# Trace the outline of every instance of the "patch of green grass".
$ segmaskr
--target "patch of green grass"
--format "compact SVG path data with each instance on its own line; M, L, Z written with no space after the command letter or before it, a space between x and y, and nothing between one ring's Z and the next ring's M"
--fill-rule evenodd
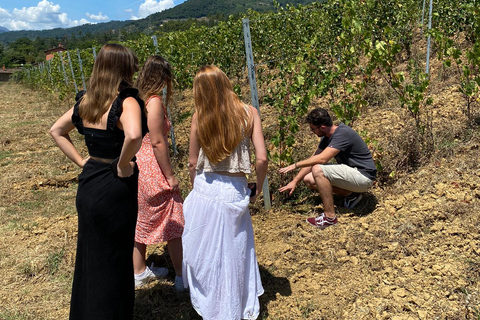
M38 275L38 270L29 263L27 262L25 262L19 266L20 273L26 276L27 277L34 277L37 273Z
M63 248L58 251L50 253L47 258L47 268L49 272L50 275L54 275L58 270L59 269L59 265L65 253L65 249Z
M0 151L0 161L1 161L7 158L12 157L12 152L8 151Z
M9 125L10 128L16 128L25 127L29 127L33 125L37 125L43 123L43 121L39 120L35 120L37 121L28 121L14 122Z
M19 203L18 206L21 208L19 209L28 210L37 210L42 207L43 204L44 206L44 201L43 201L39 199L38 200L24 201Z
M6 226L6 230L12 231L19 230L22 228L21 223L20 225L19 219L15 219L8 221L8 222Z
M13 162L10 160L6 160L0 163L0 167L5 167L11 164Z
M16 311L14 312L0 310L0 319L7 320L27 320L32 319L32 316L27 313L22 312L22 313Z
M38 223L36 222L32 222L30 223L22 224L20 227L21 229L29 232L33 230L37 227L38 227Z
M301 312L302 316L302 318L309 318L310 314L317 309L315 307L314 304L310 301L309 301L305 304L300 304L300 303L297 299L297 303Z

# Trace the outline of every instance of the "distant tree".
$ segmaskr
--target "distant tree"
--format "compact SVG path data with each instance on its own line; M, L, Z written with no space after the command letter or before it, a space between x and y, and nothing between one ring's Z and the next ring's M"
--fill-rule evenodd
M9 46L11 50L15 52L18 57L19 64L20 63L25 63L26 61L26 57L35 54L35 50L31 40L30 39L26 37L21 37L23 38L20 38L15 41Z
M0 67L4 65L7 67L10 67L9 62L10 61L7 61L5 54L5 50L4 46L0 44Z

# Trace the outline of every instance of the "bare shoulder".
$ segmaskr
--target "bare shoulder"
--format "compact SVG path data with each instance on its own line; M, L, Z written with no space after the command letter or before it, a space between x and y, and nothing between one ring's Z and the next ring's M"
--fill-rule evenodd
M163 106L163 102L161 97L157 95L156 95L149 97L147 100L146 105L149 106L153 105L154 106Z
M123 108L128 108L139 107L139 105L137 101L134 97L127 97L123 102Z

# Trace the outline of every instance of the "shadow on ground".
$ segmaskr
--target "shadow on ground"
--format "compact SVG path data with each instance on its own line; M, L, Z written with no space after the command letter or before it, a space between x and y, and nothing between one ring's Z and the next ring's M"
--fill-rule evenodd
M348 213L352 214L356 216L365 216L371 214L375 209L378 203L378 201L374 194L370 192L366 192L361 195L363 196L360 202L352 209L350 209L343 207L344 198L339 196L334 196L334 201L338 211L341 214Z
M275 301L277 298L277 293L283 296L291 296L292 292L290 283L288 279L284 277L276 277L271 274L267 269L262 266L259 266L263 288L264 288L264 294L259 297L260 303L260 314L259 319L267 319L269 314L268 309L268 305L271 301Z
M153 254L149 256L147 263L154 262L156 266L164 267L168 267L170 271L170 275L165 279L136 290L134 320L178 320L185 319L198 320L202 319L192 307L188 293L176 293L173 287L173 281L174 275L172 267L163 262L169 261L167 251L161 254ZM264 294L259 297L260 303L260 314L259 319L264 319L268 317L268 303L277 299L277 294L284 296L290 296L292 292L289 280L286 278L273 276L265 267L259 266L262 282L264 289Z

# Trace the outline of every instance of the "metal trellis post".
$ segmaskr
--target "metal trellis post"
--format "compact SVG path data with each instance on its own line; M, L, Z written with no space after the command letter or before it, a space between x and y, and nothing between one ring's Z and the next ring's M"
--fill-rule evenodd
M429 74L430 58L430 52L431 40L431 36L429 33L428 37L427 50L426 70L426 74ZM430 0L429 17L429 21L428 28L429 32L431 30L432 20L432 9L433 5L432 4L432 0Z
M47 63L47 69L49 78L51 83L51 87L53 88L56 86L54 86L52 77L51 72L51 60L48 60Z
M59 52L59 54L61 62L61 67L63 71L64 79L66 85L68 86L68 79L64 65L64 61L63 59L62 52Z
M421 28L423 32L424 20L425 6L426 0L423 0L422 12L421 27Z
M69 51L67 51L67 55L69 62L72 75L72 77L74 84L76 94L78 92L78 88L76 82L75 76L72 63Z
M151 37L153 41L153 43L155 47L155 54L158 54L158 42L157 37L158 36L155 35L151 36Z
M77 54L79 62L79 63L81 74L83 89L86 90L85 78L84 75L82 61L80 53L80 51L77 47Z
M174 130L174 126L172 121L171 118L170 109L168 105L167 107L167 116L171 124L170 134L171 136L172 145L174 152L175 155L179 154L178 153L178 151L175 138ZM165 86L163 89L163 101L166 106L167 100L167 89Z
M250 28L249 23L249 19L242 19L242 21L244 36L245 48L247 60L248 74L251 91L251 100L252 104L258 111L260 114L259 106L258 93L256 80L255 69L251 39ZM270 194L269 189L268 178L266 175L262 189L263 193L265 210L271 210Z

